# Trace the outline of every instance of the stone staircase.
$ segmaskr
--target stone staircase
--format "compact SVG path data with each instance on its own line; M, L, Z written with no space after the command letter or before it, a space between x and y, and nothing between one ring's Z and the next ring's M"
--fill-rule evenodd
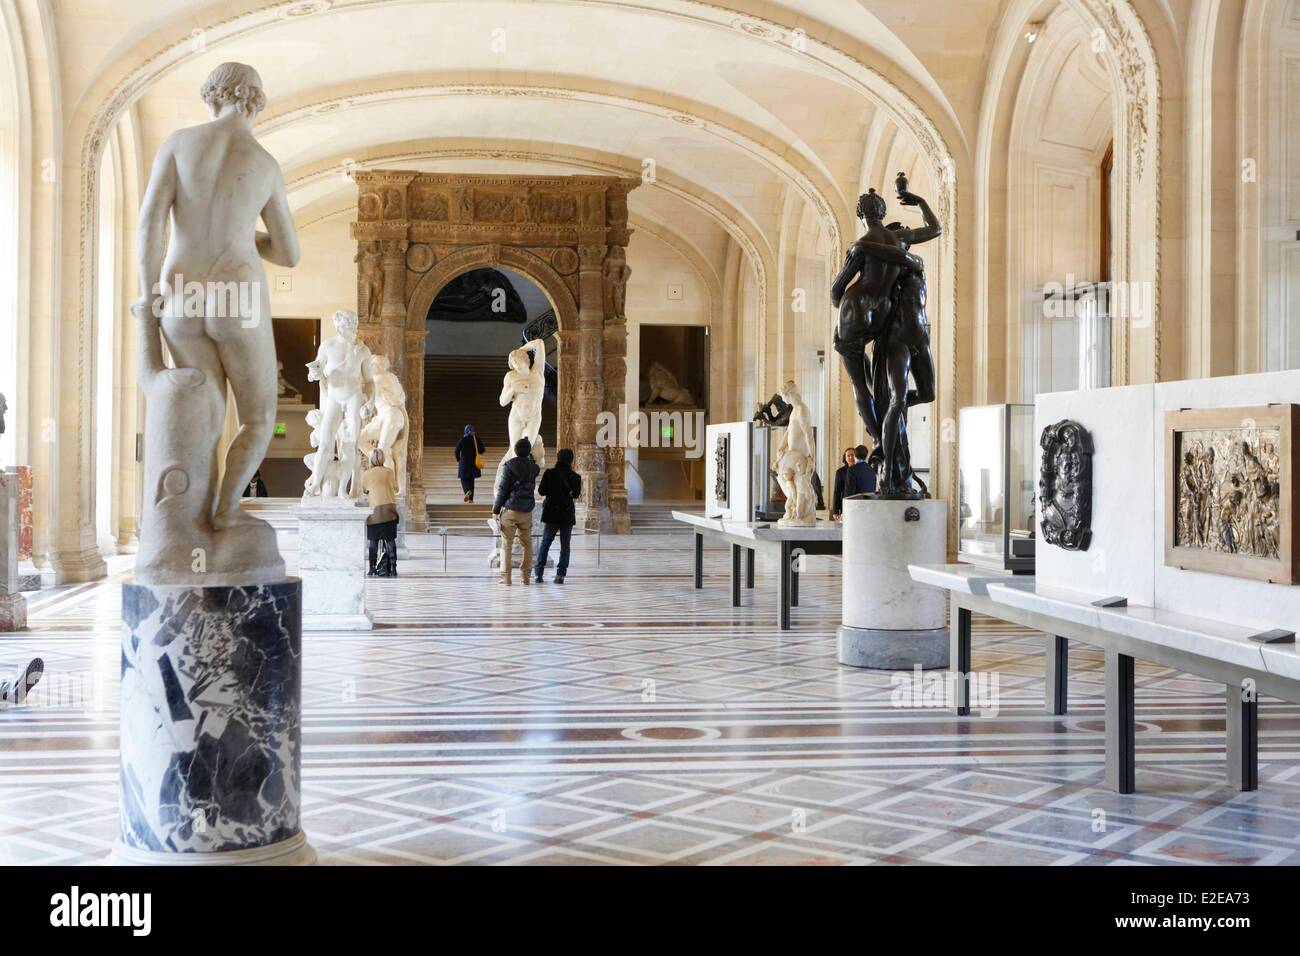
M671 511L701 511L703 503L698 501L662 502L661 501L629 503L629 515L633 533L647 533L651 534L670 533L690 533L690 527L673 519Z

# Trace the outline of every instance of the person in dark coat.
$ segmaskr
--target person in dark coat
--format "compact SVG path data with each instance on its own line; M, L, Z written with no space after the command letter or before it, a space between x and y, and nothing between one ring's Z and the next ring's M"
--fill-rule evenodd
M254 473L244 491L242 497L256 497L260 498L269 496L269 492L261 475L259 467Z
M540 469L531 456L531 444L527 438L520 438L514 447L516 457L508 460L502 467L494 501L493 514L499 516L502 536L501 572L500 584L511 585L513 546L516 536L520 537L523 551L521 569L524 586L531 584L529 571L532 564L532 539L531 535L535 505L534 488Z
M842 455L842 465L835 471L832 505L830 517L833 521L842 519L842 503L845 491L845 485L849 468L857 461L856 450L853 446L845 449Z
M455 448L454 454L458 464L458 477L462 485L465 502L473 502L475 480L482 475L481 468L476 461L486 450L486 444L476 435L474 425L466 425L462 436Z
M860 445L855 448L856 460L847 470L843 497L847 498L857 494L872 493L876 491L877 483L876 474L868 463L869 452L864 445Z
M543 474L538 491L545 499L541 517L544 527L543 535L535 567L535 581L541 584L549 549L558 533L560 540L560 553L554 581L563 585L569 564L571 532L576 522L575 501L580 497L582 484L580 475L573 470L574 451L565 447L558 452L556 463Z

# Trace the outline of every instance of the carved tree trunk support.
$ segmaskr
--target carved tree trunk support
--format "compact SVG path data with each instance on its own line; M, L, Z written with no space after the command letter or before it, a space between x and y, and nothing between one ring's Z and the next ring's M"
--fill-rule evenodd
M579 299L578 383L574 423L577 442L576 456L578 469L583 479L583 500L586 507L584 526L586 530L608 532L613 530L608 504L604 451L596 446L597 417L604 408L603 343L604 314L602 265L606 248L603 244L580 246Z

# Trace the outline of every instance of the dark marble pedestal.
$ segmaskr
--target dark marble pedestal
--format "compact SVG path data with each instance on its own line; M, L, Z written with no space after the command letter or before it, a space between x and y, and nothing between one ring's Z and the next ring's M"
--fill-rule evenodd
M117 864L196 865L308 864L316 858L300 827L301 783L301 581L290 579L274 584L224 587L124 585L121 678L121 830L109 862Z

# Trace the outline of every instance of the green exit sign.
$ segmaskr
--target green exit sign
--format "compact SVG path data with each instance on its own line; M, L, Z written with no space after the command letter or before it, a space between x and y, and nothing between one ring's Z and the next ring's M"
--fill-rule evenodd
M282 422L275 423L274 432L275 437L285 437L287 434L287 425Z
M666 439L672 439L674 435L674 428L670 423L665 425L661 426L661 438Z

